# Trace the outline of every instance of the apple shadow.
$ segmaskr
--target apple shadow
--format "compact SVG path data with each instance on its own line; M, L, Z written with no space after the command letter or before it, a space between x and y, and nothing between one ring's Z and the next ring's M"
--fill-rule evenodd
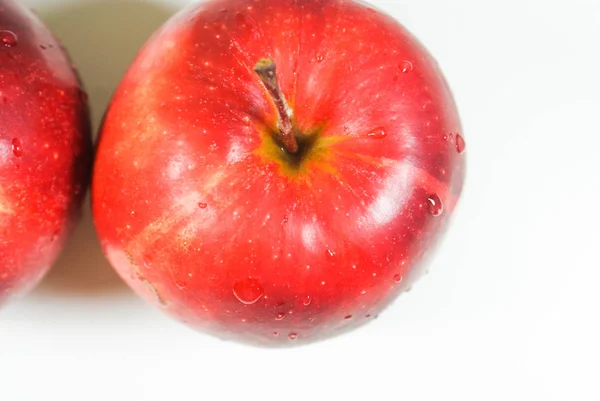
M68 3L46 8L38 7L35 11L64 45L78 69L89 96L92 115L94 139L96 139L99 125L113 93L125 72L141 47L155 30L178 10L147 0L93 0L72 4ZM59 295L84 296L97 296L129 290L110 266L103 254L92 221L88 196L84 205L84 216L75 230L66 248L57 262L34 293L35 295L52 296Z

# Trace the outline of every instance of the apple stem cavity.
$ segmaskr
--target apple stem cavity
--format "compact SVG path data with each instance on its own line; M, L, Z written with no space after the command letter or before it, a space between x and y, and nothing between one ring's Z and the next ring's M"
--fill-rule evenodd
M276 107L279 116L279 120L278 124L280 139L286 151L291 154L296 154L299 149L298 143L296 137L296 131L293 122L293 113L288 105L284 96L279 86L276 73L276 66L274 61L269 58L263 58L255 65L254 70L260 78L272 99Z

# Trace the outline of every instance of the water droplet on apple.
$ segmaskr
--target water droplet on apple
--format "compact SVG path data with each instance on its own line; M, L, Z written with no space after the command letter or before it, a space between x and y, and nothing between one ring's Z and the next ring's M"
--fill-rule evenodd
M401 282L403 278L400 274L396 274L394 277L394 281L398 283L400 283Z
M288 223L288 217L286 216L285 215L282 221L282 224Z
M353 316L352 315L348 315L344 317L345 320L349 320L352 319Z
M187 290L188 286L188 281L185 280L180 277L174 277L173 279L174 283L178 289L182 291Z
M325 59L325 55L324 55L320 53L316 55L316 59L317 63L320 63L324 61Z
M386 137L387 135L386 131L382 128L378 128L368 134L367 136L372 139L382 139Z
M264 295L264 291L259 282L255 279L248 278L243 280L236 283L233 288L233 292L236 298L242 303L246 305L251 305L255 303Z
M427 208L429 213L434 216L439 216L442 214L443 210L443 205L442 201L438 195L434 194L430 195L427 199Z
M23 152L22 150L22 146L21 141L17 138L13 138L12 141L12 150L13 154L17 157L21 157Z
M284 319L285 315L285 313L281 312L279 313L277 313L275 318L277 319L275 320L280 320Z
M297 333L290 333L288 336L289 339L292 340L296 340L297 338Z
M13 32L9 30L0 30L0 42L3 46L8 47L13 47L17 45L18 44L18 40L17 35Z
M303 305L305 306L309 306L311 304L312 300L313 299L309 296L306 296L303 301Z
M199 202L201 203L198 203L199 208L204 209L206 209L208 207L207 203Z
M153 264L151 257L146 255L146 256L143 257L143 266L147 269L151 269Z
M246 116L243 118L243 122L245 126L250 126L251 122L250 117Z
M460 153L464 152L466 146L464 138L459 134L456 134L456 149L458 153Z
M236 12L235 18L236 24L239 26L246 26L247 24L247 20L246 18L242 13L238 12L237 14Z
M335 255L335 251L331 250L332 249L328 249L327 252L327 253L330 257L334 257Z
M412 71L414 67L413 66L412 62L407 60L403 60L399 65L399 67L402 73L408 73Z

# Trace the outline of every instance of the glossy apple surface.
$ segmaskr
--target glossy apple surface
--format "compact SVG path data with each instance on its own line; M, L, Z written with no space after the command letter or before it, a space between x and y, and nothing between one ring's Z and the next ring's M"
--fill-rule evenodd
M320 0L215 1L184 10L160 29L144 47L119 87L107 114L98 149L92 188L95 224L110 262L135 291L181 321L224 338L268 345L299 344L332 336L369 321L416 280L446 228L461 191L464 177L464 141L453 97L434 59L397 21L365 5L350 1ZM263 57L275 60L277 80L288 103L300 150L294 154L281 144L282 121L275 102L253 67Z
M35 285L56 259L79 216L82 200L88 179L91 143L87 102L85 94L67 56L57 41L37 17L16 1L2 0L0 4L0 302L25 291Z

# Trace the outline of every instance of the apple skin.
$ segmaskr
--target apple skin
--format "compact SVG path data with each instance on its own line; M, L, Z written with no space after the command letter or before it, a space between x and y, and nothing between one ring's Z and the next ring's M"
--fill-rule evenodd
M446 229L462 189L465 170L463 133L452 95L434 59L398 22L366 5L350 1L324 0L223 0L188 8L169 20L145 45L123 80L110 105L100 137L92 185L93 215L105 254L123 279L141 296L192 327L224 338L264 346L295 345L331 337L370 321L424 272L424 266ZM299 165L289 162L286 152L271 138L277 133L278 115L273 102L252 67L264 56L275 60L279 83L295 116L296 128L303 134L317 139Z
M0 4L0 303L30 289L41 279L57 258L80 215L82 200L88 184L91 164L91 142L87 98L68 57L52 34L34 14L16 1L2 0Z

